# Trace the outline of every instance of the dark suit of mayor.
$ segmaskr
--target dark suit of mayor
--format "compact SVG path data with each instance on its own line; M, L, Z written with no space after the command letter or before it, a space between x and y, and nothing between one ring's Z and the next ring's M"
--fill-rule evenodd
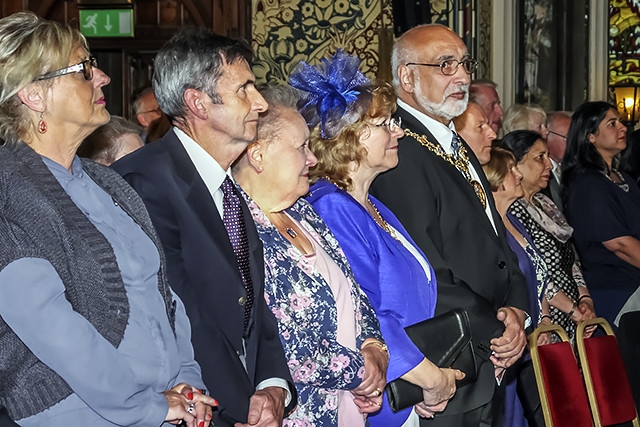
M426 255L435 270L438 284L436 316L457 307L466 308L470 316L473 340L478 354L488 356L486 349L491 339L502 334L504 327L496 318L497 310L503 306L513 306L526 310L527 300L525 279L519 269L516 257L507 245L504 226L496 210L490 187L476 157L465 143L471 162L479 173L498 233L494 229L471 185L455 167L429 150L412 137L406 136L399 141L399 163L397 167L379 176L373 183L371 192L396 214L411 236ZM454 398L450 401L444 414L466 413L487 403L492 399L496 385L493 366L490 361L480 358L479 375L475 383L459 388ZM436 139L417 119L400 107L396 115L401 117L403 126L435 143Z
M274 377L287 379L294 397L285 412L289 412L296 404L295 392L278 334L276 321L264 300L264 271L262 246L246 205L242 202L250 249L251 274L253 281L255 301L246 339L246 372L238 355L242 352L243 318L245 292L234 253L222 220L208 189L175 133L171 130L161 139L140 149L112 165L136 190L145 202L166 252L168 272L171 286L184 302L191 324L195 357L202 369L203 379L211 394L220 404L220 411L214 411L214 425L231 426L238 421L246 423L250 398L261 381Z

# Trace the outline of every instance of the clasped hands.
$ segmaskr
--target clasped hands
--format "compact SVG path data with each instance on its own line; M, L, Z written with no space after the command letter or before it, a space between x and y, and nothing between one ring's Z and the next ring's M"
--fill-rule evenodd
M505 369L514 364L522 355L526 345L526 335L524 331L525 314L524 311L514 307L503 307L498 310L497 319L505 324L505 329L502 336L492 339L490 343L492 352L490 359L494 366L496 378L500 377Z
M187 427L201 427L208 426L212 418L212 407L218 406L218 402L213 398L202 393L202 391L196 388L183 383L180 383L171 389L163 392L169 406L168 412L165 421L176 425L184 422Z
M360 351L364 358L365 367L363 380L359 386L351 391L354 396L354 402L358 407L361 413L366 414L378 411L382 405L382 393L386 384L386 372L388 364L388 352L383 349L382 343L369 337L363 344Z

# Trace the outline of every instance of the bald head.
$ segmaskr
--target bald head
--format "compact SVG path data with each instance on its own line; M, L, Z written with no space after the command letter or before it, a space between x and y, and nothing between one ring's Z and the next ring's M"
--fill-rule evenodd
M469 59L467 49L463 42L457 34L447 27L436 24L429 24L412 28L401 36L394 46L392 57L392 64L394 75L394 84L398 97L409 105L436 120L448 125L451 120L464 112L468 99L468 89L470 78L464 67L458 63ZM440 66L445 61L452 61L455 68L452 75L445 75Z
M490 125L494 132L498 132L502 124L502 118L504 113L497 90L497 83L487 80L475 80L471 82L470 91L470 100L480 105L488 119Z
M566 137L567 136L571 121L570 113L557 111L559 112L550 112L547 116L547 128L548 132L547 140L549 155L556 163L560 163L565 154L567 140Z

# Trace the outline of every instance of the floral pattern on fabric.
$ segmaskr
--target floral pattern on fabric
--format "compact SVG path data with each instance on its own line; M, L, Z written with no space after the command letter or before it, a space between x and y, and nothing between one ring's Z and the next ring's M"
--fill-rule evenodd
M298 407L282 424L287 427L314 426L337 426L339 390L350 390L359 386L364 376L364 360L359 351L350 349L337 342L337 316L336 303L329 285L308 259L280 233L250 197L243 192L264 247L265 273L265 300L277 319L280 336L298 394ZM309 203L302 198L285 211L299 223L339 266L349 282L356 324L356 342L358 349L366 338L372 337L382 341L379 324L367 297L357 284L341 248L333 235Z

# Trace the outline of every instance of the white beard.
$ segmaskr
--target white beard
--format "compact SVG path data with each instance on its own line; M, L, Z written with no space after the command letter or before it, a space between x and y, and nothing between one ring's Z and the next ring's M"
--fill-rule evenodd
M439 103L431 102L427 98L422 92L422 85L421 87L419 77L416 80L416 84L414 90L417 104L422 108L425 113L444 118L449 121L459 116L466 110L468 101L468 85L460 85L448 87L443 96L443 99ZM465 91L465 96L463 100L458 100L451 98L446 98L453 93L461 92Z

